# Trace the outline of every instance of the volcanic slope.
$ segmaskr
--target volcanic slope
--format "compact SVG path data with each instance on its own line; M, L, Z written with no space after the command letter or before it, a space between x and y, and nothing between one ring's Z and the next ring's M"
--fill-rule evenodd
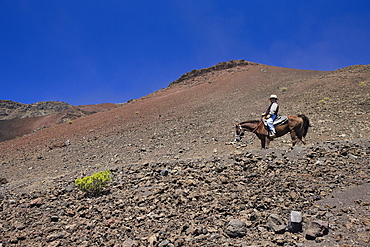
M68 152L67 158L79 154L72 148L82 148L98 158L93 163L109 164L109 157L120 156L120 162L129 163L205 157L215 154L228 154L236 149L232 146L224 144L234 140L234 125L239 122L252 119L259 119L261 113L265 111L269 103L268 98L270 94L277 94L279 98L281 115L294 115L302 113L309 117L312 126L307 137L309 143L333 140L341 140L363 138L369 138L369 108L370 66L357 65L334 71L307 71L276 67L246 62L241 65L233 61L220 68L216 66L199 75L177 83L173 83L167 88L155 92L142 98L125 103L120 107L111 110L80 118L70 123L61 124L35 132L35 134L0 144L3 160L9 160L23 158L23 154L27 156L42 155L55 155L50 146L68 141L72 144L64 151ZM290 146L289 135L273 142L270 147L277 148ZM53 160L68 167L75 161L63 162L57 153ZM261 145L254 139L254 143L240 150L256 149Z
M13 139L27 135L39 130L39 129L51 127L56 124L66 122L71 122L79 117L93 114L97 112L104 111L116 107L117 105L108 103L104 104L85 106L74 106L61 102L38 102L34 104L23 104L7 100L0 100L0 142Z
M212 167L222 161L226 155L237 161L237 155L246 155L259 149L261 144L250 136L246 137L247 143L233 143L235 123L258 118L268 105L269 94L277 94L280 102L280 114L289 115L304 114L310 119L311 125L307 136L308 144L307 148L297 147L289 159L302 156L301 151L312 153L312 149L324 143L332 144L361 139L369 139L369 105L370 65L357 65L333 71L310 71L276 67L248 62L242 60L222 63L206 69L189 72L165 88L116 108L77 119L70 123L64 123L40 130L31 135L0 143L2 177L8 181L2 187L3 209L6 209L5 203L18 193L31 193L30 197L41 194L57 186L73 186L74 179L79 176L89 175L96 171L111 169L121 174L141 174L126 184L143 188L157 188L163 186L152 179L147 167L155 170L159 167L171 167L173 173L180 174L182 169L187 169L195 163L194 170L201 161L213 166L201 168L203 172L219 170L218 174L211 174L223 184L227 184L227 177L222 168ZM270 153L289 153L290 140L287 136L272 141ZM206 235L206 242L221 238L220 243L224 244L228 241L222 234L216 238L214 234L221 223L195 235ZM179 193L187 193L194 189L195 173L177 188ZM356 181L356 185L368 182L368 162L358 163L358 168L365 168L365 175ZM150 242L149 236L143 236L140 232L140 237L127 234L125 238L134 239L138 245ZM186 242L180 235L193 236L184 229L180 232L171 234L172 242L181 239ZM157 234L160 228L152 226L147 233L157 236L155 242L165 238ZM364 149L352 154L366 161L368 149ZM338 144L338 153L342 152L347 144ZM140 198L127 207L140 206ZM217 200L226 200L229 196L223 193ZM141 217L145 210L138 210L136 217ZM43 241L63 241L51 238L47 240L43 234ZM137 220L131 228L138 227L141 220ZM122 185L117 189L132 190ZM258 179L260 189L265 185ZM290 172L284 168L284 177ZM130 175L120 181L124 184ZM101 197L95 204L103 203ZM331 154L321 156L329 159ZM116 212L121 221L123 216ZM12 234L10 228L5 233ZM12 242L22 241L22 237ZM318 165L323 161L317 158ZM26 201L27 195L20 200ZM78 194L77 190L73 189L73 193ZM182 221L180 216L175 219ZM205 209L204 214L210 213ZM262 165L252 162L256 166ZM299 173L300 166L295 173ZM257 172L266 172L266 169ZM65 228L70 236L70 231ZM345 166L341 171L345 172Z

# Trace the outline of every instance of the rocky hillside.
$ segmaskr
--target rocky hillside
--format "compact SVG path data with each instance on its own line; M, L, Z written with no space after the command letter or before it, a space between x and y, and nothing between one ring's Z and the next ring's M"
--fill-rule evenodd
M255 244L263 246L363 246L369 243L369 193L369 103L370 65L358 65L333 71L309 71L281 68L242 61L232 61L212 68L192 72L168 87L115 108L37 131L33 134L0 143L2 172L0 196L1 202L0 243L6 246L20 245L79 246L249 246ZM289 135L273 140L268 151L259 151L260 143L250 134L243 143L233 143L235 123L258 118L268 105L269 94L278 94L283 115L304 113L311 121L306 147L300 145L291 151ZM86 197L74 187L74 179L111 168L113 180L103 195L95 198ZM303 228L295 234L287 225L293 210L303 217L303 222L295 222ZM348 197L354 190L359 197Z
M113 181L99 197L87 197L73 186L72 181L62 176L48 177L51 186L28 193L8 193L2 194L0 227L3 235L0 239L5 246L25 245L30 246L367 246L370 242L369 232L370 226L369 212L370 208L370 166L369 162L370 141L330 142L308 147L299 147L292 151L284 149L276 149L269 151L254 151L228 155L184 160L121 165L110 165ZM290 224L292 211L298 214L304 219Z
M89 106L74 106L61 102L38 102L34 104L23 104L11 101L0 100L0 142L20 137L34 133L40 129L52 127L53 125L63 123L70 122L78 118L117 107L117 105L113 104L104 104Z

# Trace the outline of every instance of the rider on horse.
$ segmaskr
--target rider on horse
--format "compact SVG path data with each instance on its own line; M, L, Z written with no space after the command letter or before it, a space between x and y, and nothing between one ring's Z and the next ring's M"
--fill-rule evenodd
M276 132L273 123L276 118L278 113L279 107L277 100L278 100L276 95L271 95L270 98L270 102L271 102L268 108L265 113L262 114L264 122L266 123L270 131L269 136L271 138L277 137L275 136Z

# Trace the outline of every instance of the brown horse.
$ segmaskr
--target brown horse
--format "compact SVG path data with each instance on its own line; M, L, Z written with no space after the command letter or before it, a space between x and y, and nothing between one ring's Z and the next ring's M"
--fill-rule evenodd
M292 141L292 147L294 147L298 140L301 140L304 145L306 144L305 137L308 131L310 125L309 120L305 115L302 114L297 116L295 115L291 115L287 116L288 120L287 122L281 125L275 127L276 133L276 138L284 135L290 133ZM252 121L247 121L240 123L236 125L236 133L237 141L241 141L241 140L244 135L244 131L255 133L261 141L261 147L264 149L269 147L270 139L268 135L268 132L265 126L261 120L250 120Z

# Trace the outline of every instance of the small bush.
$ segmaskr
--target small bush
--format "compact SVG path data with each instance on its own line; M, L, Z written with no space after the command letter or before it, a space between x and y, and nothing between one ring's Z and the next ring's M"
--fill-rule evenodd
M359 85L361 86L365 86L367 84L364 82L360 82Z
M326 101L329 101L331 99L328 97L324 97L325 102Z
M321 104L326 103L326 101L325 100L321 100L317 102Z
M75 181L76 186L82 191L90 195L98 195L101 193L102 189L111 179L110 174L111 174L110 170L105 170L107 171L102 171L94 174L90 176L87 176L83 178L77 178Z
M282 92L286 92L287 91L287 87L280 87L280 91Z

